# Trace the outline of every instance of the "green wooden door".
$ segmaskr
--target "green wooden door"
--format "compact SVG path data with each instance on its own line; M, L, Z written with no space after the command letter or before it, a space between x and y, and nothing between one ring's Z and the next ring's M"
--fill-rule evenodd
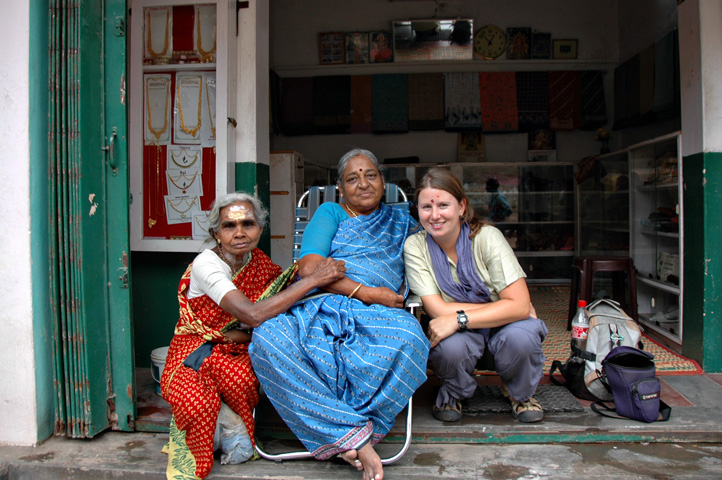
M125 0L56 0L50 2L49 163L50 201L48 219L50 227L51 302L54 322L55 433L77 438L91 437L108 428L130 430L135 419L132 341L129 292L128 188L126 133L126 36Z

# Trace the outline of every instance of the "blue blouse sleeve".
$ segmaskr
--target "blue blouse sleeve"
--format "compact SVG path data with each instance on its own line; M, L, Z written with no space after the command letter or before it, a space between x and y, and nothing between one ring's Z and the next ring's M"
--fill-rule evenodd
M326 258L330 255L332 241L338 229L339 223L347 216L339 204L331 202L327 202L320 205L307 226L304 232L299 259L308 254L317 254ZM307 233L313 232L312 236Z

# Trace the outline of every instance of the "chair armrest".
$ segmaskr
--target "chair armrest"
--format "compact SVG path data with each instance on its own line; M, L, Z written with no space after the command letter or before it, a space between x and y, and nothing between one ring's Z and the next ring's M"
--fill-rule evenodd
M422 306L422 304L421 300L419 296L412 293L410 293L407 298L405 303L405 307L408 308L417 308Z

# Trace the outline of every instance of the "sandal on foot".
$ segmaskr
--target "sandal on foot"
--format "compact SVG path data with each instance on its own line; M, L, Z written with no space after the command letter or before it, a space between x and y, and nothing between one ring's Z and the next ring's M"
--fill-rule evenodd
M533 397L523 402L518 402L515 400L510 398L512 409L512 416L521 422L526 423L532 423L541 421L544 416L544 412L539 402Z
M453 402L445 404L444 406L440 408L435 405L433 406L432 413L435 418L440 421L447 422L454 422L459 421L462 417L462 406L459 400L454 399Z

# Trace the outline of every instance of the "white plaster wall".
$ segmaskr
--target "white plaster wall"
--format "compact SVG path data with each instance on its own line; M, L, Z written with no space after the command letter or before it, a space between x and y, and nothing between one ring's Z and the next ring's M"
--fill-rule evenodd
M682 124L684 128L682 142L682 155L686 156L702 152L703 144L703 113L704 108L702 86L700 18L699 0L687 0L678 7L679 17L679 34L680 52L685 52L684 56L680 53L680 88Z
M474 30L486 24L494 24L501 27L528 26L537 31L552 33L552 38L577 38L579 42L579 60L570 62L558 61L507 61L505 55L491 62L475 61L471 63L423 64L395 63L383 65L318 66L317 33L325 31L369 31L389 28L393 20L433 17L438 4L434 1L392 2L385 0L346 0L342 10L334 0L272 0L270 16L271 40L271 66L283 77L330 75L356 75L386 73L414 73L418 72L539 70L578 68L607 70L611 73L619 58L618 44L619 28L618 12L620 8L618 0L487 0L480 2L473 0L449 0L439 3L448 5L436 13L439 18L471 17L475 22ZM271 146L272 150L296 150L312 161L334 166L341 155L354 146L371 149L380 159L413 156L419 156L422 162L455 162L458 136L450 131L413 132L380 135L366 134L295 136L273 135ZM593 140L593 132L557 132L557 160L574 161L599 152L599 143ZM526 135L486 135L487 162L526 161L517 154L526 150ZM613 74L605 77L608 119L613 119L611 96Z
M618 27L617 10L627 1L609 0L462 0L399 2L390 2L386 0L345 0L341 9L337 0L271 0L272 66L279 67L297 66L302 67L318 65L317 33L327 31L370 31L390 28L392 21L413 18L432 18L439 3L447 7L438 9L437 18L471 17L475 20L474 31L486 24L494 24L503 27L530 27L541 32L551 32L553 38L579 38L579 58L587 60L616 59L618 55ZM492 62L503 64L505 60L503 56ZM321 68L328 72L330 68L326 66ZM317 71L317 75L330 74ZM339 68L333 68L335 75ZM647 2L653 0L633 0Z
M615 66L653 43L674 27L677 21L676 2L672 0L469 0L422 1L346 0L342 9L335 0L271 0L270 24L271 32L271 67L282 77L424 72L577 69L606 70L605 83L609 129L613 118L613 74ZM475 61L471 63L429 64L401 64L346 66L318 66L317 33L325 31L368 31L389 28L393 20L434 17L435 12L439 18L472 17L475 22L475 30L486 24L495 24L501 27L528 26L537 31L552 33L552 38L575 38L579 40L578 61L507 61L505 55L491 62ZM296 150L311 160L333 166L343 153L355 145L372 150L380 159L411 156L419 156L422 162L452 162L456 157L456 134L442 131L379 135L365 134L294 136L273 135L271 146L272 150ZM599 143L594 141L592 131L557 132L557 160L574 161L599 152ZM505 162L525 160L511 157L525 148L523 135L510 140L508 135L486 135L487 161ZM628 129L613 134L611 148L615 149L677 129L677 123ZM447 6L436 12L437 4Z
M672 0L620 0L619 5L619 61L625 61L641 51L640 50L652 44L677 26L676 2Z
M29 140L28 136L29 114L29 44L29 0L18 0L11 9L6 9L0 19L0 89L0 207L0 243L3 251L0 257L0 278L4 279L2 290L2 306L0 310L0 324L6 334L0 335L0 432L0 444L31 445L37 442L34 361L32 327L32 293L30 247L29 162Z
M722 58L719 53L722 46L722 3L717 0L700 0L700 7L701 65L703 100L703 152L722 152L722 86L719 81L722 76Z
M268 83L269 47L269 9L268 2L249 2L249 6L239 11L239 34L237 40L238 58L236 74L237 81L236 112L237 127L235 128L236 150L235 162L250 162L270 165L269 116L269 88ZM233 179L234 172L229 172Z

